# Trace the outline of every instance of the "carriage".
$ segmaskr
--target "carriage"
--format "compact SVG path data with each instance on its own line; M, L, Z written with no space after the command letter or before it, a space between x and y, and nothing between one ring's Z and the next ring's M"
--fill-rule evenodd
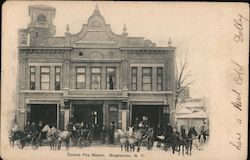
M35 135L29 134L27 134L21 131L16 131L16 132L11 134L9 138L10 138L10 142L12 142L14 144L15 141L17 141L17 144L18 148L23 149L24 147L25 146L33 143L35 139Z
M153 146L154 138L154 132L153 128L149 128L145 130L139 130L142 132L142 136L141 143L142 145L146 146L147 150L151 150Z
M70 137L74 147L75 145L79 147L80 148L84 147L89 146L92 144L93 138L92 130L90 129L85 129L81 128L83 129L73 130L71 131L71 135Z

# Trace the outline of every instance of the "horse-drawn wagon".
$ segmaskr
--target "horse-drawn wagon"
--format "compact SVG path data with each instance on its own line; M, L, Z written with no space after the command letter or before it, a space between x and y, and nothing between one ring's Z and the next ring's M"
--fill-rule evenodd
M13 147L15 141L16 143L17 141L17 144L18 148L23 149L24 147L25 146L33 143L35 135L28 134L21 131L16 131L15 133L11 133L9 137L10 141L10 143Z

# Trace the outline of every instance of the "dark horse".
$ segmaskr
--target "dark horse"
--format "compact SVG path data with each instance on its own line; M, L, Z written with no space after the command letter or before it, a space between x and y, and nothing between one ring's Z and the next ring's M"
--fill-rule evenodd
M191 155L192 149L192 145L194 137L198 136L198 135L194 127L193 127L189 128L189 130L187 136L186 134L182 134L181 132L180 139L180 146L182 146L182 153L184 156L184 148L185 146L186 153L187 155Z
M184 149L186 150L186 154L192 155L191 154L192 148L192 144L193 136L197 136L198 135L194 127L191 127L188 132L188 134L185 133L185 129L182 129L181 132L182 133L174 132L163 140L159 141L164 143L164 149L167 150L171 147L172 148L172 152L174 155L175 151L178 151L180 155L181 150L182 151L182 155L184 155Z

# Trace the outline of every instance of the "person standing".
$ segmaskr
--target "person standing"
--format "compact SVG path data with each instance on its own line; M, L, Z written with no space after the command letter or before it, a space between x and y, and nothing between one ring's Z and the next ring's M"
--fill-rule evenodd
M114 144L114 136L115 126L115 122L112 122L110 125L109 136L110 134L110 144Z
M24 131L26 134L30 134L31 132L31 126L29 121L28 121L25 127Z

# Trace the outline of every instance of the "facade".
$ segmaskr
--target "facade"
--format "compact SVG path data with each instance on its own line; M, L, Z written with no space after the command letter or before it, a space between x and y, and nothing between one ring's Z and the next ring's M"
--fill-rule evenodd
M157 47L156 44L142 37L129 37L124 24L122 34L116 34L112 32L110 25L106 23L97 6L94 10L93 14L89 17L87 24L83 24L81 31L75 34L70 33L70 27L68 24L66 28L65 36L59 37L55 36L56 28L53 23L56 11L53 7L42 5L33 5L28 7L30 20L27 29L19 29L19 99L17 121L20 129L23 129L27 121L36 122L41 120L56 124L58 128L65 129L70 120L81 122L93 127L97 130L103 127L108 128L111 122L115 122L117 127L124 129L133 124L135 117L148 116L150 121L154 126L163 125L168 122L174 108L174 99L175 89L174 84L175 48L170 46L166 47Z

